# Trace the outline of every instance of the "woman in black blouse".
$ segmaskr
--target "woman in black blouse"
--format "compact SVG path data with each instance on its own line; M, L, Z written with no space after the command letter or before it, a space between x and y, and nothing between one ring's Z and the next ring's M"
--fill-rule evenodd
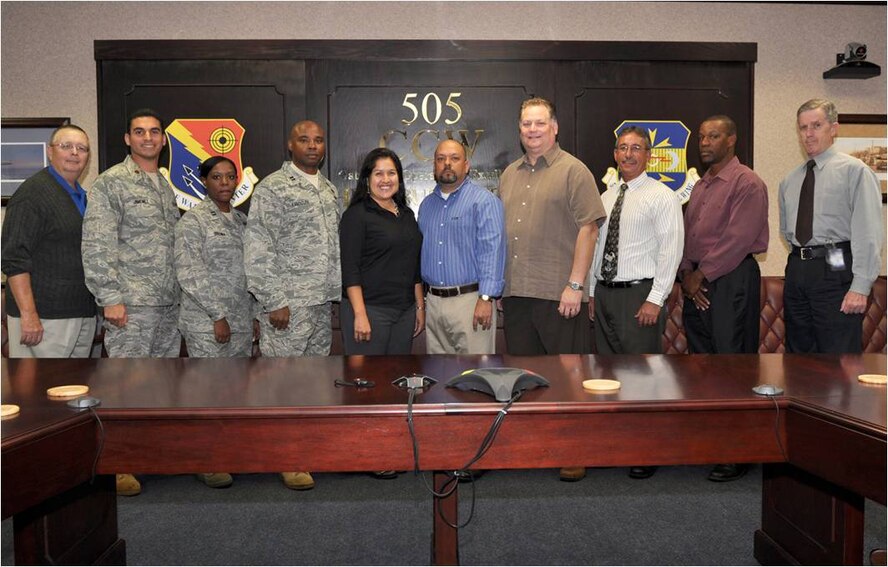
M375 148L364 159L357 185L348 208L343 214L340 227L341 260L344 297L341 309L344 354L407 354L411 352L413 338L423 330L425 325L424 304L419 262L422 237L412 210L407 205L402 166L396 154L385 148Z

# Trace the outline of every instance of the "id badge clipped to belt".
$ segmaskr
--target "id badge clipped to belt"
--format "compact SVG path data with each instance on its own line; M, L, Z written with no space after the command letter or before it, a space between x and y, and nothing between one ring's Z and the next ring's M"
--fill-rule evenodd
M826 261L829 266L831 271L844 271L846 268L844 258L843 249L836 247L831 243L827 245L827 250Z

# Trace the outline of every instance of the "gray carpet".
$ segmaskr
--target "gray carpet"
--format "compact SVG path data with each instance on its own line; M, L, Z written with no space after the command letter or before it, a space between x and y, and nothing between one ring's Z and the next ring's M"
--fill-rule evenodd
M460 531L462 564L519 565L622 564L758 565L753 556L753 533L760 523L761 467L754 467L744 479L722 485L706 481L709 467L664 467L650 480L629 480L625 468L591 469L586 479L577 483L560 483L554 470L491 472L478 481L475 515L470 525ZM143 495L119 499L119 530L127 545L128 562L132 565L196 564L245 565L408 565L429 563L432 500L411 473L386 482L360 474L315 474L317 488L307 492L286 491L277 475L236 475L234 487L222 490L208 489L189 475L143 477ZM886 508L867 501L865 551L886 545ZM13 564L11 520L2 524L2 564ZM469 512L470 488L463 483L460 493L462 520Z

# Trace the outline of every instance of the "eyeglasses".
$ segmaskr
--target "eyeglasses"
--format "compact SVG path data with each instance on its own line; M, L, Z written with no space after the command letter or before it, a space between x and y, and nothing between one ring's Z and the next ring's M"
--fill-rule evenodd
M622 145L617 146L617 151L624 153L637 153L647 151L647 148L636 144L630 146L625 144L620 144Z
M90 149L89 147L81 144L76 144L68 142L50 144L50 146L58 147L60 149L67 152L71 152L75 149L81 153L89 153Z

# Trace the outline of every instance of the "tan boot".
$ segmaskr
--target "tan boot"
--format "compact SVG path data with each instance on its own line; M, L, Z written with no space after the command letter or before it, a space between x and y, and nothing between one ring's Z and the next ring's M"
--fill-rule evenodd
M575 482L583 479L586 475L586 471L585 467L566 467L561 469L560 470L560 480L567 482Z
M141 493L141 486L139 481L131 474L124 473L116 475L116 489L117 495L124 496L135 496Z
M311 475L307 472L283 472L281 476L286 487L293 490L308 490L314 488L315 484Z
M196 475L199 480L211 488L226 488L232 485L233 479L229 473L200 473Z

